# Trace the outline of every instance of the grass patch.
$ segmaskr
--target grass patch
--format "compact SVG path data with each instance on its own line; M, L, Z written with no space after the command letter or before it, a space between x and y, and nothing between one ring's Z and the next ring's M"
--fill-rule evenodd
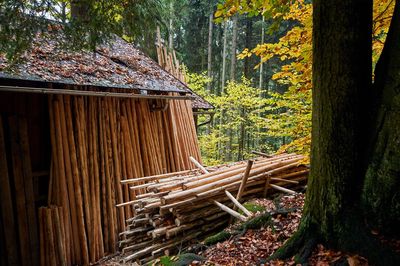
M267 209L263 206L259 205L252 202L247 202L243 204L244 207L251 212L255 213L256 212L263 212Z

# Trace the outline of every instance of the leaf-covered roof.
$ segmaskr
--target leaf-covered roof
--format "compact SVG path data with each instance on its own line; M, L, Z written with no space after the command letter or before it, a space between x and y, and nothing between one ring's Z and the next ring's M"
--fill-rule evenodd
M95 87L105 90L109 88L118 88L132 90L132 92L139 90L156 93L169 92L194 95L193 108L209 109L213 107L208 103L191 91L186 85L164 70L153 60L131 44L117 37L106 45L102 45L94 51L73 51L62 46L62 42L59 42L61 34L58 30L51 30L44 33L38 33L31 48L23 54L15 64L11 66L4 55L0 55L0 78L9 78L23 80L27 80L88 86Z

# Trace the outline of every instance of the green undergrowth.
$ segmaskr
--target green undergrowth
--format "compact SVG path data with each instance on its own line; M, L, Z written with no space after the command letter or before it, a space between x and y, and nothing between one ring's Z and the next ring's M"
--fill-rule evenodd
M175 256L164 256L149 264L150 265L159 266L157 265L164 266L185 266L189 265L194 261L204 261L205 259L204 257L191 253L185 253Z
M210 236L205 239L204 244L208 246L213 245L226 240L232 237L236 237L241 236L249 229L259 229L266 226L271 226L272 222L271 218L273 214L265 212L245 222L240 223L229 230L225 229L221 231L214 235Z
M264 206L257 204L253 202L247 202L243 204L244 207L251 212L255 213L258 212L263 212L267 209Z

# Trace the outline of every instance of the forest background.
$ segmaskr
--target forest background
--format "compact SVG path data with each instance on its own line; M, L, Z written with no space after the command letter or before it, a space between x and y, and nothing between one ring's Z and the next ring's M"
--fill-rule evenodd
M311 143L312 43L312 1L284 1L280 4L273 1L248 1L247 6L240 1L241 10L236 10L234 1L172 1L168 2L170 9L169 28L164 34L185 63L189 72L188 77L189 86L216 106L213 122L206 127L198 128L202 152L206 164L211 164L244 159L254 150L262 151L266 153L283 152L294 152L309 155ZM377 61L382 50L393 12L394 0L374 0L373 46L373 65Z
M215 106L212 122L198 128L198 132L204 164L209 165L245 159L255 150L267 153L282 152L295 152L309 155L311 142L312 45L312 5L310 0L278 0L252 1L228 0L224 1L210 0L165 0L135 1L134 6L129 0L121 1L104 1L84 0L91 3L91 10L83 10L79 6L80 1L45 0L33 1L4 1L1 6L3 22L0 22L0 50L13 57L30 45L30 37L42 26L38 17L52 18L65 24L70 38L69 44L73 47L92 48L99 43L107 41L111 34L116 34L135 44L146 53L155 58L156 27L160 26L161 34L166 46L176 51L178 57L185 65L188 85ZM373 58L375 64L382 50L393 12L394 0L374 0L373 46ZM92 19L83 21L74 20L74 14L84 11ZM210 115L206 114L199 117L200 124L208 120ZM89 38L82 40L82 32L90 32ZM17 38L9 38L16 33ZM240 11L235 8L241 6Z

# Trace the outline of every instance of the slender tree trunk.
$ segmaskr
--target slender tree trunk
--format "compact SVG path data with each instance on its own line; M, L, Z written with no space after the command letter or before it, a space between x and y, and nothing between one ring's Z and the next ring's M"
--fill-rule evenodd
M221 85L221 95L225 94L224 93L225 82L226 72L226 63L227 45L227 22L224 22L223 37L223 45L222 62L222 66Z
M236 72L236 55L237 43L238 23L238 16L237 14L233 16L232 31L232 36L231 53L231 57L230 76L230 80L234 81L235 80L236 80L235 76Z
M210 9L211 9L209 17L209 21L208 38L208 52L207 69L207 73L208 77L210 80L207 84L207 91L210 92L211 92L211 87L212 69L212 47L213 23L213 11L212 4Z
M227 39L227 22L224 22L223 37L223 43L222 64L221 85L221 94L219 95L224 95L225 91L225 85L226 67ZM224 153L225 147L222 147L222 141L220 140L223 135L223 122L225 113L223 109L221 111L221 116L219 119L219 133L218 150L221 158Z
M250 18L248 18L246 22L246 28L245 47L248 47L246 48L253 47L252 46L251 42L253 33L253 20ZM244 60L244 76L248 79L252 78L251 77L251 73L250 58L248 57L247 56Z
M263 90L263 64L262 59L260 59L259 76L259 89ZM264 12L262 14L261 37L261 44L263 44L265 40L265 31L264 26L265 18L263 14ZM260 141L260 132L261 130L259 126L257 124L257 133L255 139L255 145L257 150L259 149ZM260 118L261 115L260 111L258 111L257 114ZM260 94L260 98L263 97L262 92L261 90Z
M170 0L169 10L170 14L169 23L169 40L168 38L169 48L172 50L174 46L173 45L173 31L174 33L173 24L173 13L174 9L173 2L174 1Z
M74 20L81 22L86 22L88 19L89 21L89 4L87 1L81 0L72 0L70 1L71 9L71 18Z
M61 14L61 20L63 24L65 24L67 20L66 9L67 3L63 2L61 4L60 2Z
M237 14L233 16L232 30L232 34L231 55L230 76L230 81L235 81L236 69L236 54L237 44L238 20L238 16ZM232 155L232 151L233 151L232 147L233 141L233 132L231 128L229 128L226 134L230 137L229 138L228 144L225 150L226 158L227 161L231 161L233 156Z
M240 110L240 116L242 120L240 124L240 133L238 141L239 142L238 155L237 160L239 161L243 160L244 147L245 143L245 120L246 122L245 115L245 111L244 107L241 107Z
M263 87L263 63L261 58L260 60L259 77L259 88L262 89ZM265 18L266 17L262 16L261 34L261 44L263 44L265 40L265 30L264 28Z

